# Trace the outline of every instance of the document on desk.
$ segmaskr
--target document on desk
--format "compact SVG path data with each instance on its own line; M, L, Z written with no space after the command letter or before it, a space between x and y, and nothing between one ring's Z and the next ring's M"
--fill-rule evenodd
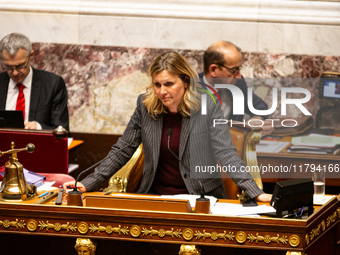
M277 153L279 152L288 145L290 144L289 142L277 141L261 140L259 144L256 145L256 152L271 153Z
M255 216L259 214L268 213L275 213L276 211L273 207L265 205L261 205L252 207L245 207L240 204L228 203L217 203L212 209L212 214L218 215L235 216Z

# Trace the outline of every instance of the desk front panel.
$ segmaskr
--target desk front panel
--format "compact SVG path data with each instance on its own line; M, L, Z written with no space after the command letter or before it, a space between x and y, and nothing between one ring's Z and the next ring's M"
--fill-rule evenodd
M306 220L291 220L267 218L245 217L232 217L185 213L168 213L144 211L67 207L63 206L31 205L0 203L0 234L6 234L25 235L45 237L53 237L53 240L62 240L62 238L90 238L101 241L106 240L136 242L136 248L139 242L171 245L192 244L219 248L226 247L238 250L243 249L277 251L282 255L287 251L296 251L303 252L310 246L318 246L318 240L324 240L323 244L333 243L326 236L334 236L336 225L339 221L340 213L340 206L338 200L334 199L320 209ZM329 245L328 249L334 253L334 245ZM309 255L314 253L309 251Z

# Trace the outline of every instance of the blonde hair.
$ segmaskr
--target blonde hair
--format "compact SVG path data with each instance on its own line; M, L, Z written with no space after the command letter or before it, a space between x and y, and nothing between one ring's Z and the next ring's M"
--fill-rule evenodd
M200 108L200 96L197 92L195 81L198 77L197 72L191 67L187 61L183 56L176 52L165 52L157 57L152 63L149 68L149 73L151 77L165 70L174 75L178 75L181 80L189 86L185 90L183 97L177 108L178 112L182 115L187 117L190 116L190 113L196 113ZM160 114L169 112L168 108L164 105L154 92L154 85L151 81L151 83L146 89L146 93L143 102L149 113L155 120Z

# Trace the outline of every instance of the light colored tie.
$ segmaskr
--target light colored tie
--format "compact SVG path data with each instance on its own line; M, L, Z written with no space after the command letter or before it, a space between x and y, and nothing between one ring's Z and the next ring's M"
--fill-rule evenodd
M25 97L23 91L23 90L25 86L23 84L19 83L15 85L18 87L19 91L18 98L17 96L16 110L19 111L23 111L23 117L25 121Z

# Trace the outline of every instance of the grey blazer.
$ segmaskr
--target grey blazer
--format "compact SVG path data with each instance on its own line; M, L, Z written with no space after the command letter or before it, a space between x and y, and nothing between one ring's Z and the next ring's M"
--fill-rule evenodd
M226 198L226 194L220 173L210 173L195 172L198 166L216 166L217 161L226 166L230 165L239 170L244 164L237 154L236 150L231 141L231 136L229 131L227 125L213 127L213 119L223 119L223 114L220 107L214 105L213 100L208 100L207 115L202 116L200 111L190 117L183 117L180 136L179 157L184 164L180 164L180 171L186 186L190 194L200 194L203 186L205 193L220 198ZM157 119L153 119L148 113L143 103L143 95L139 95L137 102L137 107L129 122L123 135L117 142L100 165L94 172L81 181L88 191L96 189L99 185L107 180L129 160L141 142L143 143L144 155L145 160L141 185L138 193L147 193L150 189L154 179L158 164L163 125L163 114ZM237 171L229 174L239 187L247 192L245 194L252 198L262 193L249 173ZM136 122L141 127L137 130L133 130Z

